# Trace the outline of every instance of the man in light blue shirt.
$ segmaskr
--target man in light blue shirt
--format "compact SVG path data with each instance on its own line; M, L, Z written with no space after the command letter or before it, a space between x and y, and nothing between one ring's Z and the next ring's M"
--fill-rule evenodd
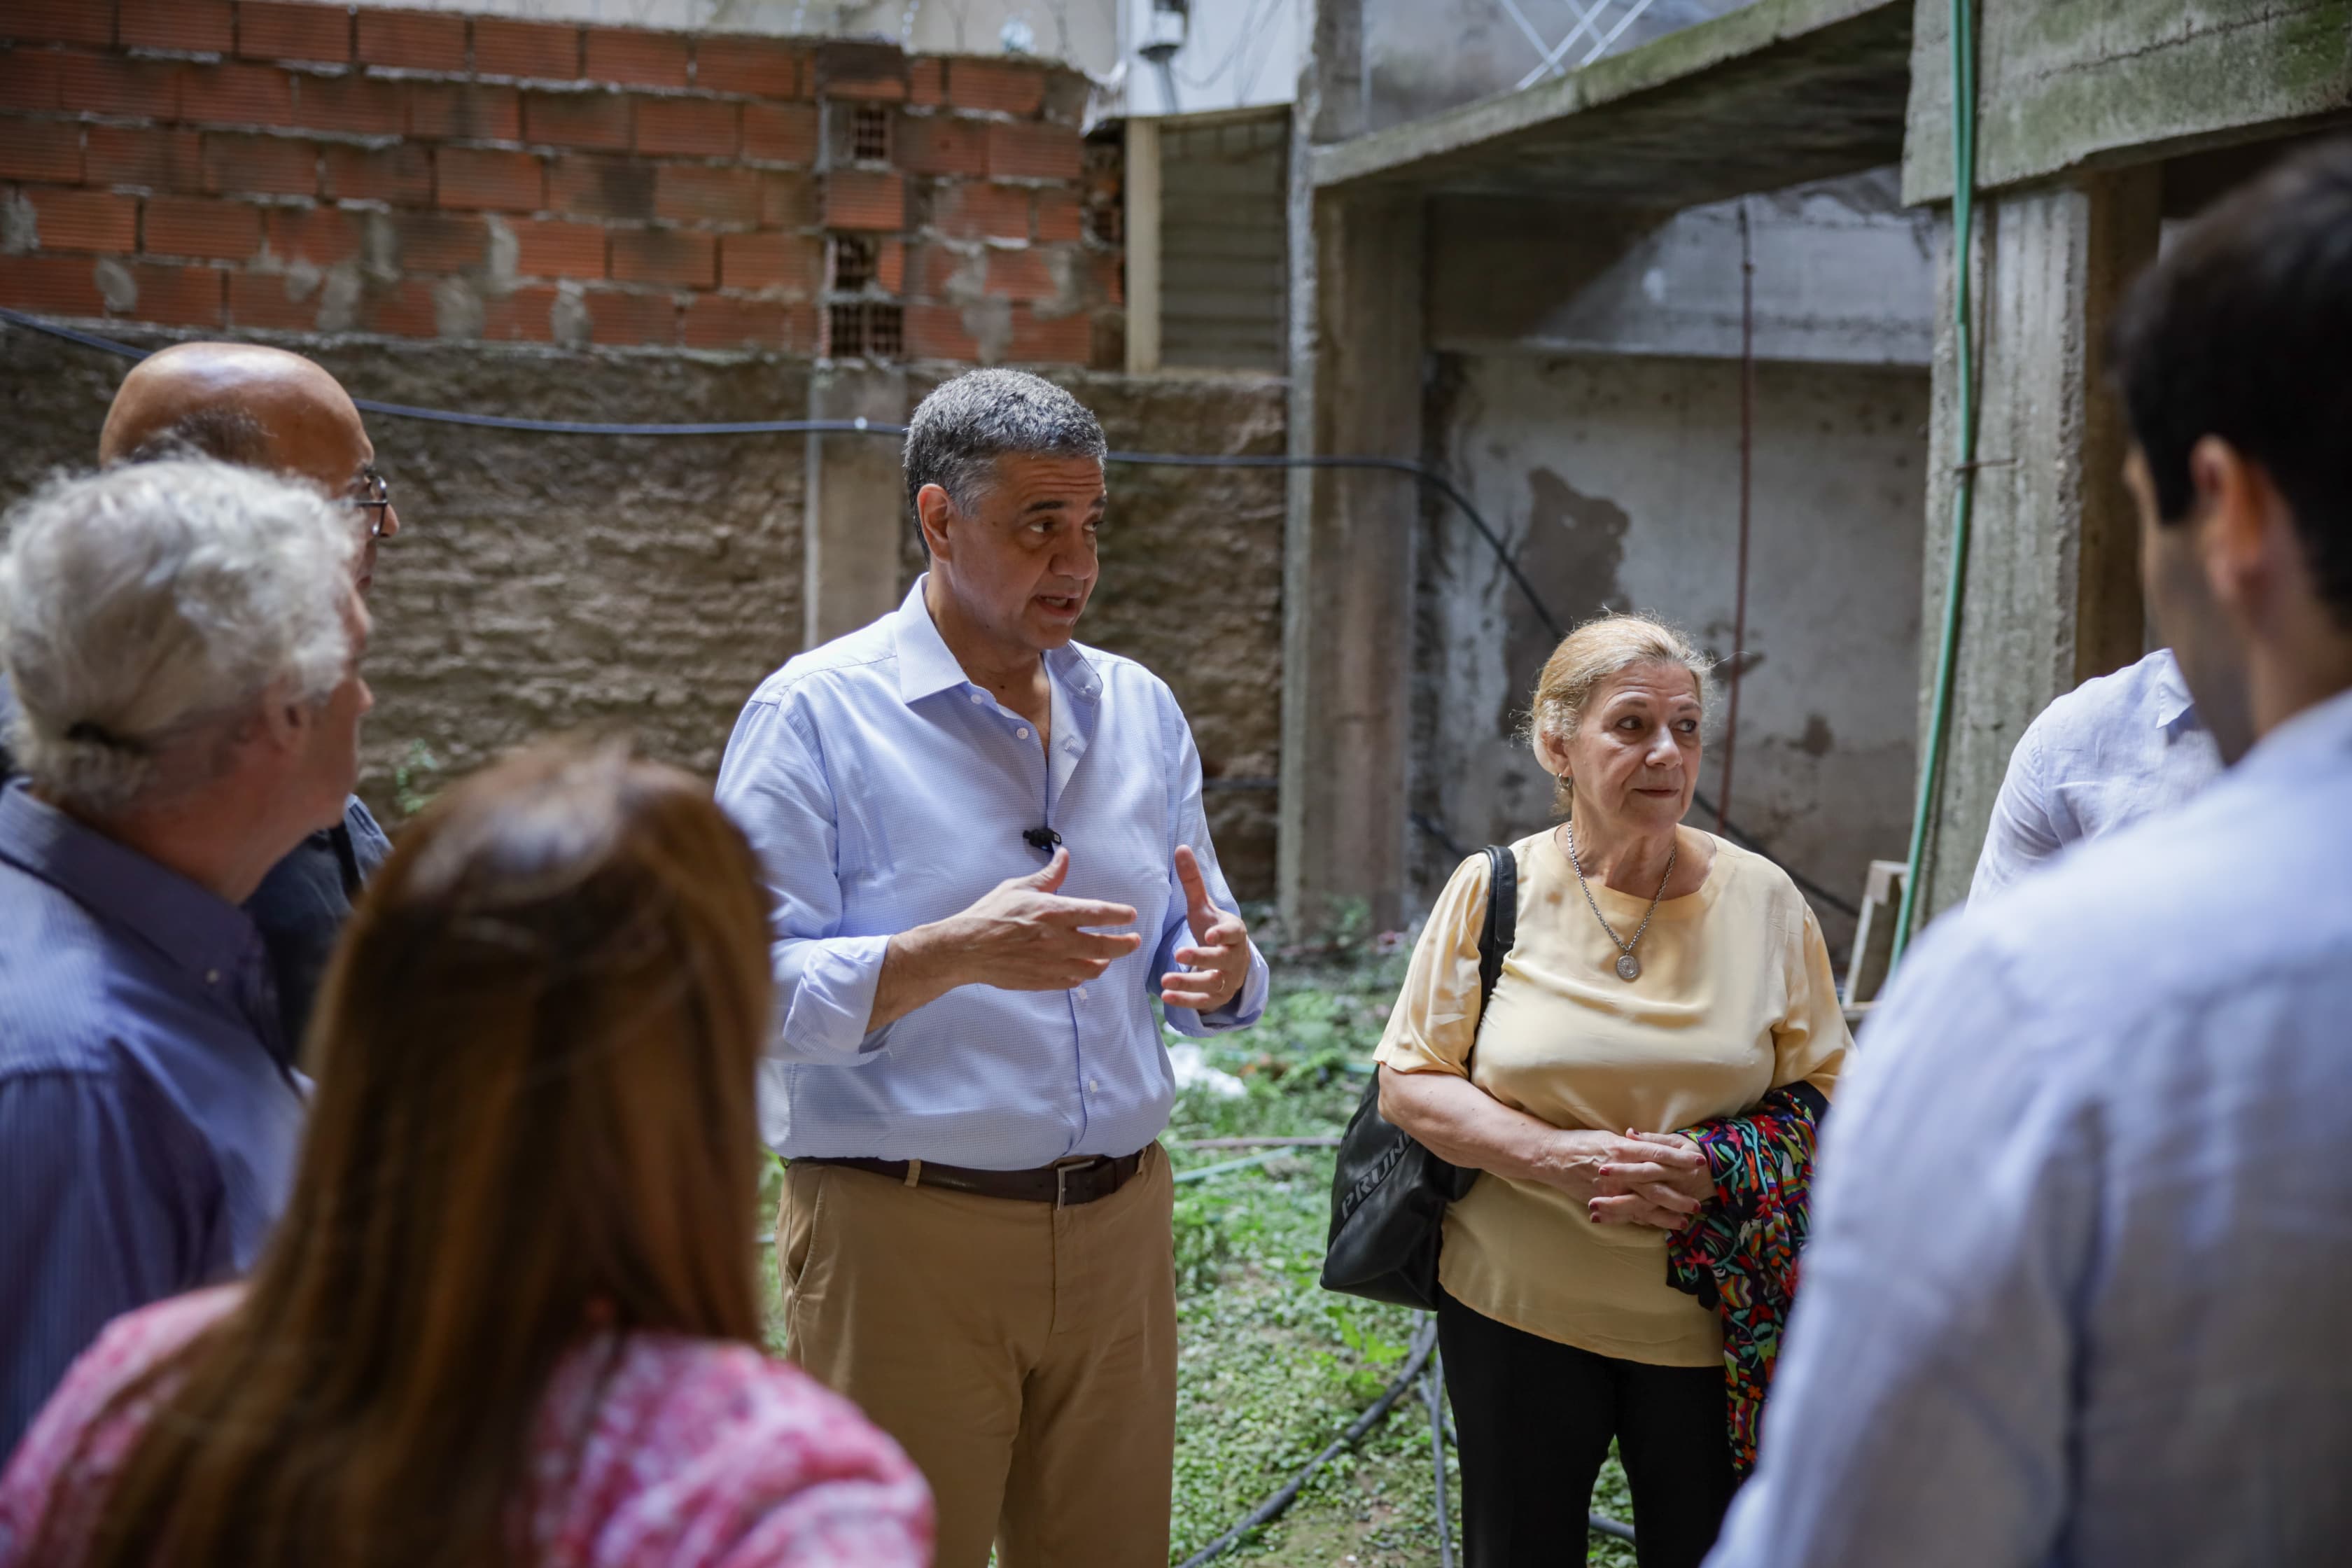
M1202 769L1188 726L1167 686L1139 665L1071 640L1097 576L1096 541L1106 504L1101 426L1070 395L1032 375L985 370L946 383L918 408L907 442L907 481L931 564L898 612L790 662L756 689L728 745L717 793L759 851L774 901L777 1037L761 1085L764 1133L791 1163L778 1230L791 1357L864 1407L923 1468L938 1500L941 1568L983 1568L993 1542L1003 1567L1165 1568L1173 1443L1174 1337L1170 1170L1158 1145L1175 1092L1154 1002L1175 1031L1198 1037L1248 1026L1263 1012L1268 979L1219 870L1202 808Z
M2340 1563L2352 1532L2352 1373L2342 1331L2352 1287L2352 151L2340 143L2296 161L2199 220L2127 300L2111 352L2136 442L2126 474L2140 507L2143 574L2151 606L2230 771L2191 804L2077 849L2049 872L1937 925L1901 971L1866 1034L1823 1138L1811 1246L1753 1479L1734 1506L1715 1568L1974 1568Z
M1970 889L1970 900L1988 897L2057 858L2069 845L2111 832L2187 802L2210 784L2222 770L2219 750L2201 721L2172 651L2164 647L2123 669L2091 679L2056 700L2029 725L2010 759Z

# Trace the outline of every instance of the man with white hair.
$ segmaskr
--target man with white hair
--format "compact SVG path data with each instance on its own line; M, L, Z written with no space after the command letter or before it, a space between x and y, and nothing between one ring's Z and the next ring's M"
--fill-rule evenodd
M1175 1091L1154 1003L1174 1030L1196 1037L1255 1022L1268 978L1220 875L1202 808L1202 764L1173 693L1142 666L1072 640L1097 577L1097 538L1106 510L1101 426L1068 392L1030 374L991 369L947 382L918 407L906 444L906 483L931 565L896 613L791 661L753 693L726 751L717 793L761 852L775 902L774 963L782 1007L761 1098L765 1136L791 1162L778 1231L792 1359L860 1405L922 1468L938 1500L940 1568L1028 1567L1166 1568L1176 1392L1171 1169L1158 1144Z
M12 1447L72 1360L111 1316L248 1267L285 1202L307 1088L289 1064L267 952L243 903L291 847L340 817L356 773L358 724L373 700L357 670L369 624L352 574L357 541L347 510L306 487L214 462L181 460L134 465L55 485L17 508L0 561L0 663L15 690L17 777L0 792L0 1453Z
M341 384L319 363L288 350L251 343L192 341L149 354L127 372L110 405L99 440L98 459L104 468L170 458L209 458L307 483L347 508L353 524L364 533L353 560L361 594L367 594L373 581L380 542L398 535L402 526L360 411ZM297 1051L335 942L365 880L390 853L390 842L364 804L353 795L338 822L300 842L266 875L246 905L268 952L289 1063ZM12 706L5 676L0 678L0 782L15 774L7 732Z

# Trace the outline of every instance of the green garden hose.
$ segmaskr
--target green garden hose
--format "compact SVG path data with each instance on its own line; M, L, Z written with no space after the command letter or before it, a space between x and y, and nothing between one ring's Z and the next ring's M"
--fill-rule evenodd
M1910 936L1918 902L1929 821L1938 796L1958 646L1973 500L1977 413L1971 301L1971 268L1977 100L1971 0L1951 0L1951 31L1956 367L1958 378L1958 433L1952 532L1932 710L1919 781L1905 879L1890 957L1890 969L1901 960Z

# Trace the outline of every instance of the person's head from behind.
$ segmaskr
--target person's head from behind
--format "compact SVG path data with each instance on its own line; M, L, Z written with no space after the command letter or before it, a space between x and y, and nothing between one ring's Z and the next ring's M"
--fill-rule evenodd
M961 622L1008 653L1043 653L1070 641L1097 578L1097 534L1107 503L1103 470L1107 443L1099 421L1067 392L1034 375L1011 370L982 370L956 377L927 396L913 415L904 453L906 484L935 576Z
M293 1203L237 1308L182 1357L165 1415L148 1426L110 1500L94 1563L148 1564L167 1533L183 1565L334 1561L352 1539L385 1562L528 1561L510 1536L532 1422L557 1361L603 1331L654 1331L757 1343L763 1329L752 1276L759 1147L752 1082L772 1001L764 903L751 851L695 779L610 745L566 742L522 752L445 793L407 832L367 890L331 972L309 1045L318 1091Z
M2352 142L2339 142L2294 158L2196 220L2132 290L2115 324L2110 356L2135 439L2125 476L2140 507L2143 582L2158 631L2174 648L2203 718L2230 762L2284 717L2352 684Z
M16 699L10 749L37 794L69 814L142 848L235 900L306 835L338 820L356 774L358 724L373 700L358 671L368 624L351 576L354 542L346 513L306 487L215 462L170 459L54 483L16 508L0 557L0 658Z
M1588 828L1648 837L1668 831L1685 816L1697 786L1705 717L1713 694L1710 663L1679 631L1648 616L1613 613L1587 622L1567 634L1547 661L1532 700L1528 737L1540 764L1558 780L1556 803L1582 836Z
M362 540L356 572L362 593L373 584L379 539L396 535L401 524L375 467L375 453L357 407L336 379L313 361L284 350L255 344L191 342L162 350L135 364L119 387L101 432L99 457L102 467L179 456L205 457L305 481L331 499L352 509Z

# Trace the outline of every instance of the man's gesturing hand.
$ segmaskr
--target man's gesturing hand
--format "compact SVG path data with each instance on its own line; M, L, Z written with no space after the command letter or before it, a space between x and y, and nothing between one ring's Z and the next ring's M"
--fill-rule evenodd
M957 915L914 928L889 940L866 1026L870 1034L962 984L985 984L1015 991L1064 991L1099 977L1113 962L1138 950L1143 939L1135 931L1088 929L1135 925L1138 914L1129 906L1058 897L1070 863L1067 849L1058 849L1047 866L1034 874L1004 881Z
M1071 860L1067 848L1057 848L1049 863L1036 874L1006 880L949 921L962 950L964 982L1018 991L1066 990L1098 978L1112 963L1138 950L1143 939L1134 931L1100 931L1088 928L1133 927L1138 913L1129 906L1059 896Z
M1162 976L1162 1001L1168 1005L1208 1013L1226 1005L1240 993L1249 975L1251 956L1245 926L1238 915L1222 910L1211 900L1192 849L1181 844L1174 851L1175 870L1186 895L1188 921L1194 943L1176 950L1173 957L1186 968Z

